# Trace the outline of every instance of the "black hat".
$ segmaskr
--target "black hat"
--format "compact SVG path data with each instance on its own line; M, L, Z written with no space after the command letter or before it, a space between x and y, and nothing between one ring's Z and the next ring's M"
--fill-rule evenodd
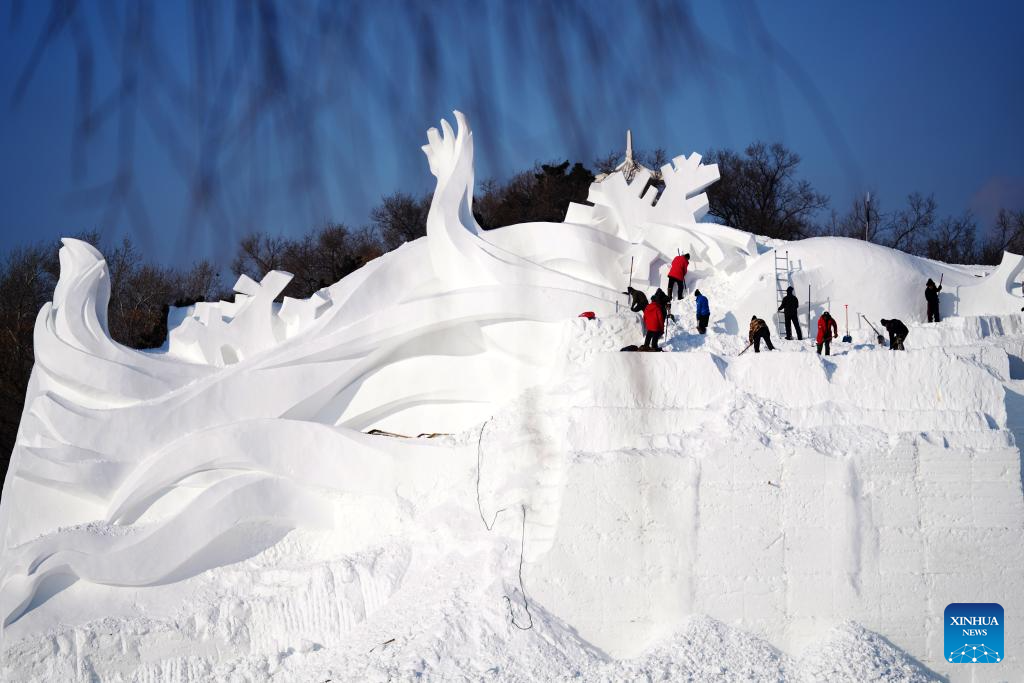
M887 324L889 321L885 319L881 319L881 323L883 326Z
M699 289L695 289L694 294L695 297L701 295L701 293Z
M751 320L752 321L757 320L756 315L752 315Z
M934 283L933 279L929 278L926 284L934 286L935 283Z
M688 253L684 253L686 254L683 254L685 258L690 259L690 254Z
M789 286L786 291L788 292L786 293L792 293L794 289L793 286Z

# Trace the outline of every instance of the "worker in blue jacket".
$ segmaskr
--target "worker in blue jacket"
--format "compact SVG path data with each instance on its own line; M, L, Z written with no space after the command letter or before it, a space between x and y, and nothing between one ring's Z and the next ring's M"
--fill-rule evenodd
M698 289L695 290L696 308L696 315L698 332L702 335L706 333L710 315L710 309L708 299Z

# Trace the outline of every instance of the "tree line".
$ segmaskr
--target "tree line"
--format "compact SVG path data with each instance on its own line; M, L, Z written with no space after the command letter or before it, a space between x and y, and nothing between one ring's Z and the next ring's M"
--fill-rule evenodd
M185 268L170 268L148 261L129 239L107 245L95 231L78 235L104 252L110 272L111 295L108 317L109 332L116 341L136 349L160 347L166 340L168 308L208 300L232 300L234 278L243 273L258 281L270 270L286 270L295 276L282 295L305 298L387 252L425 234L431 195L415 196L400 192L385 196L371 212L369 225L355 228L334 222L320 226L295 239L256 231L240 240L231 267L231 282L221 280L216 264L204 260ZM904 205L886 211L877 198L859 197L842 213L830 206L830 200L799 175L800 156L780 144L754 143L741 152L725 149L707 151L703 161L718 164L722 178L708 189L710 219L741 229L785 241L827 234L862 239L948 263L996 264L1004 250L1024 254L1024 211L1001 210L987 234L982 236L972 214L941 215L933 195L910 193ZM4 477L19 425L33 360L33 330L38 311L51 297L59 275L58 242L46 242L12 249L0 262L0 475ZM561 222L570 202L585 203L595 173L610 173L618 164L622 155L613 152L586 165L580 162L538 164L503 181L485 180L474 200L474 215L484 230L531 221ZM639 162L655 170L667 162L667 155L660 149L635 155Z

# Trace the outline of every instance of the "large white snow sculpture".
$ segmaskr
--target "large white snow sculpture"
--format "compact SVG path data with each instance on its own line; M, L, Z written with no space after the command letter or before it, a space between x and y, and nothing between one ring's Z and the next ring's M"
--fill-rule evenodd
M201 525L202 515L219 515L241 524L260 518L285 527L323 524L331 517L314 492L299 506L295 486L337 493L366 485L342 473L374 470L348 461L380 453L377 444L351 431L378 428L403 433L458 431L477 424L526 387L546 381L554 370L566 335L565 321L588 309L603 316L617 310L633 256L638 286L658 279L657 269L684 243L663 250L603 229L603 217L590 224L527 224L485 233L472 216L473 136L463 115L457 112L458 133L446 122L428 132L427 159L437 181L425 239L408 244L304 301L274 302L291 275L273 271L259 283L240 277L235 302L201 303L177 313L165 354L129 350L110 340L104 321L110 283L102 256L88 244L67 238L61 251L62 274L52 305L41 310L36 336L37 361L0 514L4 553L0 605L4 624L31 608L38 589L77 580L116 585L152 585L200 571L217 561L208 549L232 526ZM682 163L658 206L683 205L717 175L693 158ZM108 536L89 528L68 535L55 530L96 522L126 525L144 521L146 531ZM192 482L198 472L205 478L197 493ZM321 432L326 440L297 446ZM307 453L298 463L289 455Z
M472 217L473 144L466 118L456 112L457 130L444 121L423 150L437 182L424 238L408 243L306 299L275 302L291 276L273 271L260 282L239 277L235 302L207 302L171 312L166 350L132 351L112 341L105 326L110 277L100 253L82 241L64 240L59 286L35 325L36 362L0 508L0 643L21 637L41 670L68 651L54 634L71 628L78 665L92 657L83 634L104 619L161 618L186 650L218 623L232 635L204 648L284 661L296 632L305 640L307 621L273 618L233 603L289 602L337 640L374 609L393 610L383 626L407 628L410 604L463 631L463 611L483 610L507 631L504 594L519 607L518 561L553 648L594 646L615 656L635 656L696 612L733 621L783 647L800 647L817 628L852 617L935 662L936 633L928 605L966 596L962 588L976 579L968 555L992 565L982 584L1002 591L1009 613L1024 588L1019 457L1011 432L1024 424L1024 407L1006 351L1024 336L1019 310L1022 257L1009 255L995 272L937 263L854 240L823 238L783 244L701 220L717 170L691 154L662 169L665 189L652 195L647 172L609 175L591 187L590 206L572 205L564 223L527 223L484 232ZM795 342L768 359L750 354L737 360L748 315L768 316L774 307L774 248L789 250L788 275L801 297L811 284L813 313L845 303L870 318L901 317L912 325L908 354L879 353L865 328L843 358L821 359ZM711 335L691 333L692 297L675 305L667 354L618 354L615 349L640 337L621 292L629 283L651 293L679 251L694 256L688 280L712 299ZM924 279L945 275L944 315L979 315L922 327ZM480 592L431 613L461 577L444 576L451 565L479 574ZM215 606L200 615L174 612L203 583ZM237 584L230 573L259 564L284 582ZM457 432L442 440L394 439L362 433L372 428L402 433ZM308 595L281 585L312 574L320 591ZM378 555L391 557L383 584L359 568L376 565ZM335 573L302 554L312 548L342 567ZM584 309L598 312L596 322L576 319ZM424 583L402 585L407 570Z

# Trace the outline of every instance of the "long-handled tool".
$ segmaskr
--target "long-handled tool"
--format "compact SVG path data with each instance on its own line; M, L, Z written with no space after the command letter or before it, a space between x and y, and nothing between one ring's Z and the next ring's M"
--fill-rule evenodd
M630 293L629 295L629 290L631 286L632 278L632 274L634 267L634 257L631 256L630 269L629 274L629 278L627 282L627 289L625 293L627 296L627 307L632 303Z
M875 333L877 337L877 341L879 345L886 345L883 335L881 335L871 322L862 314L861 316L865 322L869 323L868 324Z
M814 346L816 337L811 331L811 286L809 283L808 287L807 306L807 310L806 331L811 345Z
M737 356L744 355L742 354L752 346L752 342L749 342L747 345Z
M845 315L846 333L842 340L845 343L852 343L852 337L849 332L849 323L848 308L848 304L844 304Z
M630 266L629 277L627 281L627 289L623 292L627 297L627 301L626 308L631 310L632 306L632 296L629 291L631 287L632 278L632 274L634 266L634 257L631 256ZM618 304L617 299L615 303L616 309L616 314L618 311Z

